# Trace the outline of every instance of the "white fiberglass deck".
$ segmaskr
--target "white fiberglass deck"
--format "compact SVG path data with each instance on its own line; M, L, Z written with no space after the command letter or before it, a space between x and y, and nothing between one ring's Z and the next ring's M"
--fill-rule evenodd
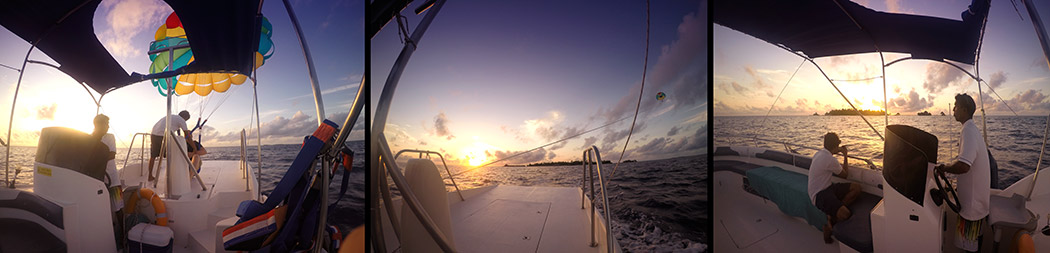
M799 218L793 217L780 212L774 203L743 191L742 177L738 174L726 171L716 171L714 186L714 203L718 203L714 208L714 235L715 247L714 252L779 252L785 249L791 249L801 252L840 252L839 244L837 240L832 244L824 244L822 232Z
M591 237L590 224L591 220L589 203L585 204L586 209L581 209L581 192L579 188L566 187L489 186L462 191L465 201L461 201L455 192L451 192L447 195L450 203L451 223L456 251L463 252L605 252L605 226L602 216L596 216L596 235L599 246L590 247ZM388 252L398 248L397 240L384 210L383 215L383 229ZM401 200L397 199L393 202L396 215L400 217Z

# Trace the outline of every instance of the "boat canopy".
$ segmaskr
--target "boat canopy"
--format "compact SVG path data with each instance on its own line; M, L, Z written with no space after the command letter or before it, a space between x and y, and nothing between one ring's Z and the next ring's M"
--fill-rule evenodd
M27 42L33 44L59 64L59 69L79 82L84 83L101 94L149 78L162 78L184 73L232 72L250 75L253 70L254 54L258 46L260 19L260 1L205 1L165 0L179 16L194 51L195 61L186 66L170 73L145 76L137 73L129 74L100 43L93 30L93 16L101 0L54 0L46 1L24 0L0 0L0 24Z
M732 1L713 1L715 23L752 36L775 45L780 45L791 51L798 51L811 58L873 52L891 52L911 54L912 58L942 61L947 60L973 65L980 38L980 32L990 4L987 0L972 0L970 7L962 11L962 21L935 17L879 12L847 0L803 0L793 1L771 0L736 0Z

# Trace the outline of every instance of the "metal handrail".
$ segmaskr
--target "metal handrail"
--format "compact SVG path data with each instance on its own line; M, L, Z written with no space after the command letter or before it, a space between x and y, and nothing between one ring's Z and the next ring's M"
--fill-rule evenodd
M720 135L720 137L739 138L749 138L758 141L764 141L771 142L784 145L788 152L793 152L785 146L789 146L788 145L806 149L819 151L824 148L820 148L797 144L784 141L769 139L760 138L752 136L723 135ZM868 165L870 169L875 170L878 168L870 159L866 158L859 157L852 155L847 155L847 157L858 160L864 161Z
M135 133L133 136L129 145L128 151L125 157L125 159L121 168L126 168L127 162L130 157L130 153L133 148L136 138L141 135L143 140L140 144L140 166L145 164L144 155L144 147L146 140L146 136L151 136L151 133ZM143 176L143 171L140 167L140 176Z
M606 212L605 218L606 232L606 236L607 252L613 252L614 247L612 237L611 211L608 205L607 191L604 180L601 174L601 170L600 166L602 162L598 148L592 144L592 147L584 150L582 161L584 169L585 182L581 182L584 186L581 188L586 188L586 180L590 179L592 200L591 209L591 247L597 247L595 235L595 217L596 213L594 207L595 196L594 177L594 172L596 168L602 195L603 203L603 207ZM585 196L581 196L581 210L583 207L582 202ZM586 191L586 189L582 189L581 195ZM591 162L594 162L594 167L591 167Z
M395 154L394 161L396 161L399 156L403 153L408 152L420 153L420 155L425 154L429 155L432 154L436 154L441 160L445 169L449 176L449 178L452 182L455 188L457 193L462 201L466 201L462 195L460 190L448 168L444 158L440 153L432 151L424 150L404 149Z

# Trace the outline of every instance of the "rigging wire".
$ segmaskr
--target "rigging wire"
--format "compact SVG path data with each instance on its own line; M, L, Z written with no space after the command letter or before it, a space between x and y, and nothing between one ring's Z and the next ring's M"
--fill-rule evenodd
M629 117L625 117L618 120L610 122L604 125L582 132L578 134L561 139L526 151L520 152L516 154L484 164L474 168L456 173L450 176L455 176L484 167L515 157L552 145L572 139L594 131L611 125L627 119Z
M644 92L645 82L647 70L647 62L649 53L650 35L650 1L646 1L646 39L645 54L643 62L643 73L641 81L641 86L639 90L639 96L636 104L636 108L630 129L623 148L617 161L609 175L609 181L611 181L615 172L622 161L624 155L632 137L640 107L640 103ZM601 163L601 161L597 161L595 162Z

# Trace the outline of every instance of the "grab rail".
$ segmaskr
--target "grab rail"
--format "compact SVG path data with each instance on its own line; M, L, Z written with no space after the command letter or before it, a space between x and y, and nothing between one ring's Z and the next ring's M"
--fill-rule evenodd
M179 153L181 158L186 160L187 164L191 165L189 172L196 178L198 183L201 187L203 191L207 191L207 188L200 177L196 170L192 169L192 165L193 165L192 161L188 156L187 150L179 148ZM172 139L176 139L172 132L169 132L168 137ZM168 185L170 189L170 177L166 180L168 180ZM166 168L170 170L172 168ZM167 146L167 144L164 145Z
M592 201L591 208L591 247L597 247L595 235L595 219L594 198L595 194L594 179L594 172L596 167L603 200L603 207L606 212L605 219L607 242L607 252L613 252L612 237L611 211L609 208L605 181L602 176L600 167L602 159L597 147L592 144L592 147L584 150L582 163L584 171L584 179L581 195L581 209L583 209L584 195L586 191L586 180L590 179ZM594 162L594 166L591 168L591 162Z
M250 191L250 182L247 176L248 174L248 167L246 157L246 133L244 129L242 129L241 136L241 148L240 152L241 158L241 168L243 172L242 178L246 180L246 191Z
M130 158L130 153L133 148L135 140L139 135L143 136L140 145L140 166L144 166L145 164L144 154L145 150L144 146L146 141L146 136L151 136L151 133L135 133L133 136L129 145L128 151L122 166L121 167L122 170L126 167L128 159ZM140 169L140 175L138 176L142 176L144 171Z
M465 201L465 200L461 193L459 188L451 174L443 157L440 153L432 151L424 150L404 149L395 154L394 161L398 160L397 159L402 153L409 152L419 153L421 158L423 154L427 154L429 159L430 154L436 154L441 160L445 169L449 176L449 178L452 182L455 188L457 193L461 199L461 201Z

